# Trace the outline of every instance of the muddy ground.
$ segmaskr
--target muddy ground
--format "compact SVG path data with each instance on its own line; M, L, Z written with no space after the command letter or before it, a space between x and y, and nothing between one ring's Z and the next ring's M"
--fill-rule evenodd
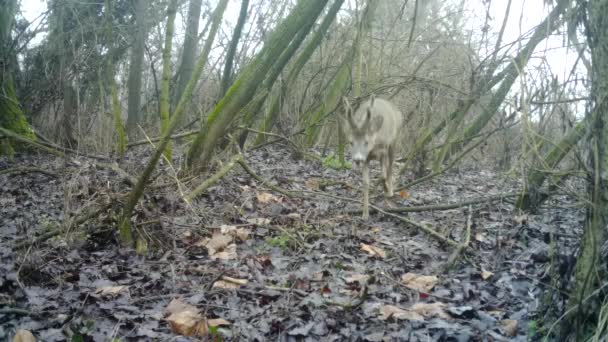
M244 155L246 161L259 176L295 194L292 198L267 188L237 165L222 180L188 205L181 197L203 181L201 176L176 185L175 169L162 165L133 216L138 232L148 240L148 253L143 257L132 250L119 248L114 222L130 187L128 178L95 160L79 157L64 159L40 155L20 155L12 161L0 158L0 170L16 167L32 167L0 176L0 340L11 338L17 329L30 330L39 341L87 341L130 340L181 341L205 339L251 341L519 341L536 340L550 329L543 323L564 305L560 290L572 269L572 255L582 228L584 212L567 193L580 193L585 188L568 186L533 215L522 216L513 209L513 196L446 210L419 211L399 215L430 228L462 245L468 233L470 242L451 265L449 258L458 248L394 217L373 212L367 224L351 211L359 209L360 177L356 170L334 170L309 160L294 159L291 153L273 146ZM453 171L398 193L389 204L396 208L452 203L519 191L521 184L505 175L482 168L468 167ZM135 178L150 154L143 149L131 152L121 168ZM403 183L413 180L410 175L398 178ZM372 204L387 205L375 196ZM376 180L379 166L376 162L373 175ZM381 195L380 185L373 192Z

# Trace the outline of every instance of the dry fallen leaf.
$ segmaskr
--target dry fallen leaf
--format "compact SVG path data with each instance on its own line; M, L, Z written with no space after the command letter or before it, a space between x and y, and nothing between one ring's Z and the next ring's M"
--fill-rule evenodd
M236 246L236 244L231 244L225 248L220 252L214 253L216 254L211 254L209 255L211 259L230 260L232 260L237 259Z
M129 286L122 285L118 285L120 286L106 286L98 288L95 292L96 294L100 294L103 296L116 296L120 294L122 292L127 290Z
M407 273L402 276L401 281L408 288L416 290L420 292L426 293L430 292L435 285L438 281L438 277L434 276L428 276L420 275L413 273Z
M373 233L379 233L381 230L381 228L379 227L373 227L372 230Z
M506 334L512 337L516 336L517 334L517 321L515 320L510 319L506 319L501 321L501 325Z
M476 233L475 236L475 240L479 242L485 242L486 239L484 235L480 233Z
M310 178L305 181L305 187L309 190L314 191L319 190L319 187L320 183L318 178Z
M250 230L245 228L237 228L236 226L228 225L222 225L221 227L220 225L220 230L221 234L228 235L229 235L235 238L240 241L245 241L249 239L250 234Z
M434 303L416 303L409 309L426 318L431 318L429 317L436 316L445 319L449 319L450 317L443 309L445 306L445 304L438 302Z
M361 243L361 250L367 253L372 256L378 256L381 258L385 258L386 256L386 252L382 249L381 248Z
M409 310L402 309L398 307L390 305L386 305L381 307L379 311L381 315L380 319L385 320L391 318L414 321L423 321L424 317L417 313Z
M515 216L513 219L515 223L519 225L526 224L528 220L528 216L527 214L523 214L521 215Z
M403 190L399 192L399 197L403 199L406 199L410 197L410 195L407 191Z
M208 329L206 321L195 306L185 303L180 299L173 299L169 304L166 309L168 316L166 319L169 323L172 331L175 333L186 336L206 336L208 333Z
M481 276L483 280L486 280L493 276L493 273L488 271L484 269L482 269Z
M257 193L256 197L259 203L266 204L272 202L279 202L279 198L272 194L267 192L260 192L262 193Z
M19 329L16 333L13 338L12 342L36 342L36 339L32 333L28 330Z
M205 247L206 247L210 256L214 255L223 250L231 243L233 239L231 236L222 234L215 234L208 242Z

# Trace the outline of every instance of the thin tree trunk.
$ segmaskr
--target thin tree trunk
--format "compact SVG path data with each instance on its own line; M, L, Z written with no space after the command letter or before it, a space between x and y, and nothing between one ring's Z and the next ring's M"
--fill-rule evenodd
M184 40L181 65L178 72L178 78L177 87L174 93L172 104L172 107L175 107L192 75L195 66L196 56L196 50L198 43L198 33L202 4L202 0L190 0L188 11L185 36Z
M592 88L591 92L593 111L587 114L590 120L589 149L591 174L588 191L591 202L587 212L587 218L574 273L574 283L568 306L572 311L567 320L566 324L562 324L562 335L564 339L574 331L577 340L582 340L584 335L594 330L593 322L597 321L599 313L597 306L603 300L595 298L587 299L589 295L595 293L601 284L605 284L608 277L605 267L607 261L600 258L602 246L606 247L608 235L607 227L608 223L608 39L608 22L605 17L608 12L608 2L604 0L589 0L588 5L588 24L586 28L587 39L591 52L592 64Z
M559 143L552 148L534 170L531 170L527 178L527 183L523 192L519 197L516 203L517 208L528 211L534 211L543 199L539 191L548 175L545 170L554 170L560 162L578 142L584 135L588 121L584 120L576 125Z
M146 14L147 0L135 0L135 10L136 30L134 34L129 66L128 89L127 133L132 140L138 136L136 127L141 121L141 98L142 76L144 56L144 51L145 41L147 34L145 18Z
M345 0L335 0L333 4L324 18L323 21L309 42L296 59L289 72L285 82L281 88L280 92L274 97L269 106L269 110L260 130L269 132L273 129L277 119L279 111L283 104L286 95L294 85L301 71L322 41L335 18L344 1ZM255 145L262 143L265 138L264 134L258 134L254 144Z
M239 16L232 37L227 53L226 52L225 64L221 81L220 91L219 98L223 97L232 83L233 65L237 49L245 22L246 22L248 9L249 5L249 0L242 0L241 5Z
M174 23L177 10L177 2L174 0L170 1L168 9L168 15L162 59L163 65L161 85L160 102L161 135L165 135L169 127L170 117L170 102L169 98L171 69L171 57L172 43L174 27ZM170 141L166 143L166 148L164 152L165 157L170 161L171 159L171 146Z
M246 69L241 76L228 91L209 116L204 128L195 139L188 153L187 164L190 168L196 164L205 168L211 159L215 148L219 140L226 132L227 127L240 111L254 96L257 89L277 60L303 26L306 26L308 22L314 22L325 6L328 0L300 0L297 5L283 22L274 30L267 43L254 60Z
M138 201L142 195L145 187L149 180L163 152L167 146L171 138L171 134L176 128L185 108L186 104L190 99L207 61L214 40L223 16L228 0L220 0L211 18L212 24L206 41L193 73L184 91L168 124L154 153L130 194L120 216L119 225L121 231L125 230L131 231L131 224L130 220L134 209ZM170 7L174 5L177 0L172 0ZM168 78L163 81L168 83L169 82ZM169 55L164 57L170 58Z

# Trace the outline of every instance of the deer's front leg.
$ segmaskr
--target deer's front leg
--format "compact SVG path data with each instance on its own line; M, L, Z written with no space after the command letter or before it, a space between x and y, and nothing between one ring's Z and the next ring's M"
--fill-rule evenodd
M363 179L363 217L362 215L363 220L367 221L369 218L369 210L368 206L369 198L369 173L368 166L367 162L364 162L362 167Z
M388 148L386 160L388 158L386 175L387 175L386 181L387 193L386 192L387 197L392 197L394 189L393 184L393 176L392 172L394 160L394 148L391 144Z

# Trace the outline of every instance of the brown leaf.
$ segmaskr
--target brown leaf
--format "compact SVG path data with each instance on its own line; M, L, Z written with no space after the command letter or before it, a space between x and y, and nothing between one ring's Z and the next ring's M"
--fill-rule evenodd
M403 199L406 199L410 197L410 195L407 191L403 190L399 192L399 197Z
M392 318L403 320L416 321L423 321L424 317L417 313L410 310L406 310L392 305L386 305L381 307L379 311L381 315L380 319L385 320Z
M504 330L507 335L513 337L517 335L517 327L518 325L517 320L507 319L500 321L503 330Z
M103 296L116 296L125 291L128 289L128 286L122 285L118 285L120 286L104 286L97 289L96 289L95 293L97 294L101 294Z
M223 250L231 243L233 239L231 236L222 234L215 234L207 243L205 247L206 247L210 256L214 255Z
M259 203L263 204L267 204L271 202L275 202L273 203L279 202L279 198L272 194L267 192L260 192L262 193L257 193L256 197Z
M222 225L221 224L220 229L221 234L232 236L234 238L240 241L245 241L249 239L250 234L250 230L245 228L237 228L236 226L228 225Z
M210 253L210 258L213 259L228 260L232 260L237 259L236 246L236 244L230 244L230 245L220 252L218 252L212 255Z
M428 276L420 275L413 273L407 273L402 276L401 281L408 288L416 290L420 292L426 293L430 292L435 285L438 281L438 277L434 276Z
M169 322L172 332L186 336L206 336L208 333L208 329L206 321L195 306L188 304L178 298L172 300L167 306L166 310L169 314L166 320Z
M443 309L445 304L438 302L434 303L417 303L413 305L410 309L415 312L426 318L429 318L433 316L437 316L444 319L449 319L450 317Z
M386 253L383 249L374 246L361 243L360 246L361 246L361 250L367 253L372 256L377 256L381 258L385 258L386 257Z
M29 330L25 330L22 329L18 330L17 331L13 338L12 342L36 342L36 338L34 336Z
M310 178L305 181L305 187L309 190L314 191L319 190L320 186L320 182L318 178Z

